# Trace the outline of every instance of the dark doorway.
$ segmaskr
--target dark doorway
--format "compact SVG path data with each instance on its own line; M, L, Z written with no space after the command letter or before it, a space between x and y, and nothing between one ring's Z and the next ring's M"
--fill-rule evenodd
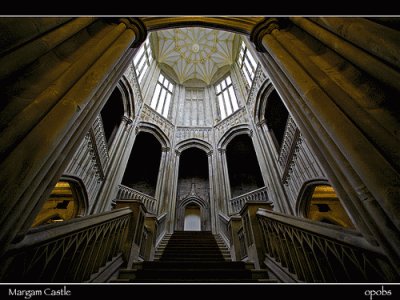
M230 186L231 190L231 196L232 198L254 190L264 186L264 184L256 155L251 138L245 134L236 136L228 145L226 153Z
M140 132L136 138L124 175L122 182L122 184L129 187L151 196L154 197L156 189L161 157L161 145L157 139L152 134L144 132Z

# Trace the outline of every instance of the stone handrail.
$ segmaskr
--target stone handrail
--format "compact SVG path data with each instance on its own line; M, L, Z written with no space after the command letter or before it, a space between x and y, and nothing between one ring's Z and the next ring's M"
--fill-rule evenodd
M156 213L157 207L156 205L157 203L156 199L153 197L143 193L136 190L123 185L119 185L118 188L117 198L120 199L129 200L129 199L133 200L134 199L142 201L142 202L145 206L148 212L152 213Z
M127 257L132 238L128 236L129 225L133 213L128 207L109 212L70 220L56 224L45 225L32 229L19 244L12 245L8 250L6 256L6 262L1 268L1 282L86 282L104 266L118 256L123 255Z
M356 231L339 227L334 225L321 223L301 218L261 209L256 212L260 223L265 243L266 266L270 260L289 272L297 281L310 282L391 282L399 280L398 275L382 252L380 248L369 243Z
M234 214L239 213L242 208L245 204L246 203L250 201L263 201L268 202L268 200L267 187L263 187L258 189L257 189L244 194L230 199L229 204L229 208L230 214Z

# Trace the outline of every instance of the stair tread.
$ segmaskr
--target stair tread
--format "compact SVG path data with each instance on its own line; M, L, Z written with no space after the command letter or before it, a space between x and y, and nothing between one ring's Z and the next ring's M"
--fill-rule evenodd
M254 264L250 264L245 262L231 262L230 252L224 241L219 237L214 235L210 232L195 232L179 231L163 238L155 252L155 261L145 261L135 267L135 269L121 269L119 275L119 280L113 282L135 282L139 283L150 282L180 283L203 282L227 283L234 282L248 282L255 283L263 281L268 282L263 278L268 276L268 272L253 272Z

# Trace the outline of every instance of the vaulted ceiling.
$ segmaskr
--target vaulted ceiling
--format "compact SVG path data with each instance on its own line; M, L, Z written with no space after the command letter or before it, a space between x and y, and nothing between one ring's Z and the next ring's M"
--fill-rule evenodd
M234 63L237 51L234 42L235 34L230 32L196 27L191 27L187 28L180 28L157 31L153 39L154 57L160 65L165 64L172 68L178 80L181 84L190 79L197 79L202 81L207 84L211 83L214 77L222 67L229 66Z

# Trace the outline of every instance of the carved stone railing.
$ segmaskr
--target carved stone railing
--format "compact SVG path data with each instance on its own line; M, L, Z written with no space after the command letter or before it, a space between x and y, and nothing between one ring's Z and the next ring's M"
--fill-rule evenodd
M149 213L156 213L157 207L157 202L155 198L153 197L133 189L123 185L119 185L118 188L117 199L132 200L139 200L144 204L146 208Z
M229 218L223 214L221 213L219 213L219 220L220 234L225 241L227 245L231 246L231 235L229 225Z
M261 86L264 82L264 81L268 79L267 75L264 72L259 62L257 65L257 67L255 72L255 76L249 91L247 99L247 104L249 108L253 111L253 106L255 102L257 95Z
M358 233L352 230L341 228L334 225L319 223L313 221L266 210L259 209L257 213L265 243L265 265L276 274L283 273L294 281L309 282L399 282L399 273L391 265L379 247L371 245Z
M128 232L132 215L132 210L124 208L101 214L74 219L57 224L45 225L31 230L22 241L10 247L6 255L5 263L2 264L0 277L2 282L84 282L89 281L103 267L117 257L128 256L130 240Z
M292 159L293 153L295 152L295 148L297 144L297 141L300 135L300 133L292 117L289 115L286 125L282 144L278 159L278 162L281 168L282 174L286 174L289 165Z
M267 187L263 187L258 189L236 197L230 199L229 203L229 210L230 214L235 214L240 212L240 211L247 202L252 201L259 201L268 202L268 198Z
M96 199L104 180L104 171L102 166L100 160L95 139L91 128L85 136L70 162L65 170L65 174L75 176L80 178L83 182L85 186L88 195L89 207L93 205Z
M124 74L124 78L125 77L127 82L129 82L132 88L132 90L134 94L134 103L136 108L138 108L142 105L143 101L143 99L140 85L138 81L136 73L133 62L127 67L127 68ZM139 111L139 109L136 110Z
M92 135L92 140L93 138L95 145L96 143L96 148L97 154L100 164L102 167L104 174L107 169L109 161L109 151L107 143L105 136L102 119L100 115L95 119L95 120L92 126L92 130L90 132Z

